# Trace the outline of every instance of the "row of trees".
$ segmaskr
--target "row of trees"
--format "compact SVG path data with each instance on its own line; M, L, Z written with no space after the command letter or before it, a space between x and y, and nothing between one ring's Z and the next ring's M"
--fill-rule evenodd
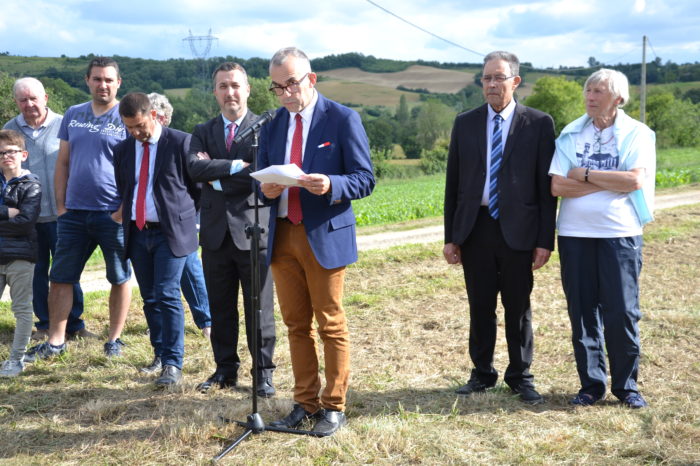
M483 104L480 88L477 96L474 85L470 85L459 93L449 95L421 94L421 102L409 109L404 96L395 110L384 108L365 108L361 112L371 145L373 159L379 175L392 177L409 176L413 173L404 166L387 163L393 157L421 158L419 166L422 172L427 174L439 172L445 169L449 135L455 115L460 112ZM648 92L646 108L647 123L656 133L658 148L681 147L700 147L700 103L698 99L699 89L682 91L680 87L668 88L654 87ZM583 78L573 81L560 76L540 78L535 84L533 94L523 101L527 105L544 111L553 116L557 136L568 123L585 113L582 84ZM640 104L638 96L633 95L624 110L638 120Z
M174 109L172 126L183 131L192 132L196 124L203 123L216 115L220 111L211 90L205 90L200 87L194 87L185 93L184 97L169 97ZM58 113L64 113L68 107L90 100L89 94L71 86L60 78L52 78L42 77L41 80L44 85L49 96L49 108ZM266 79L249 77L251 88L251 94L248 104L253 112L258 113L276 108L278 104L276 98L267 90L270 82ZM17 115L17 108L13 99L12 88L15 78L10 77L7 73L0 72L0 125ZM136 88L131 91L154 92L163 92L162 89ZM81 84L85 87L84 80Z
M483 103L482 90L477 76L474 83L453 94L420 93L420 103L409 105L403 95L396 109L378 106L358 108L369 137L374 161L380 176L404 176L407 170L388 163L389 159L405 157L420 160L422 172L431 173L444 169L448 139L454 117L459 112L473 108ZM117 57L124 79L120 95L130 91L163 92L163 87L178 86L184 83L170 73L166 64L181 66L180 72L186 74L193 85L182 97L170 97L174 107L173 127L191 132L196 124L206 121L219 112L210 88L209 78L191 81L197 73L197 63L192 60L176 60L158 61ZM647 100L647 124L657 132L657 143L660 148L676 146L700 146L700 88L651 88ZM537 80L532 95L526 99L525 104L550 113L554 118L557 135L566 124L585 112L582 96L582 84L589 72L574 79L558 76L549 76ZM39 76L50 94L50 106L54 111L63 112L67 107L88 100L82 74L74 68L79 64L84 65L91 56L77 58L64 58L65 71L61 72L46 71L48 76ZM259 113L277 107L277 99L268 91L267 62L261 59L241 60L231 57L214 58L204 64L213 68L222 61L240 61L247 67L252 90L249 105L254 112ZM346 54L314 60L314 67L357 65L389 66L383 61L357 54ZM0 72L0 121L6 121L17 113L10 90L13 80L7 73ZM636 96L625 108L632 116L639 117L639 102ZM160 76L151 76L150 62L161 63ZM667 69L679 69L678 65L667 65Z
M649 89L646 105L647 125L656 132L657 148L680 147L700 147L700 103L697 99L698 95L697 88L683 92L679 86L671 89L657 87ZM525 104L547 112L554 118L557 135L565 125L585 112L585 108L582 96L583 88L579 82L568 80L562 77L543 77L536 82L532 95L526 99ZM631 116L638 119L640 115L640 104L638 95L631 95L630 100L623 109Z

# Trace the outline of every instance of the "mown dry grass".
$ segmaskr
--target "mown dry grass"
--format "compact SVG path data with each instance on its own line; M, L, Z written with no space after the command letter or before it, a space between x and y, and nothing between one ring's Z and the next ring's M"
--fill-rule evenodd
M492 391L469 398L457 397L452 391L467 378L470 365L466 349L468 330L467 304L460 270L442 263L439 244L401 247L362 254L360 262L347 270L346 302L353 342L353 371L347 412L351 423L331 439L316 439L273 433L252 436L222 461L226 464L553 464L688 464L700 462L700 297L698 273L700 257L700 205L660 212L657 221L647 229L642 287L643 320L641 324L643 353L639 384L652 407L633 412L610 400L590 409L571 409L566 402L578 389L557 257L537 275L533 297L536 349L533 373L547 403L536 407L523 406L501 383ZM34 364L19 379L0 382L0 463L9 464L204 464L242 429L219 422L220 415L243 420L250 409L248 357L244 357L241 390L198 394L193 387L213 370L208 344L187 318L185 385L172 391L158 391L136 370L152 358L138 299L134 300L124 339L129 343L124 359L109 362L101 354L101 343L82 342L71 345L69 354L61 360ZM270 421L289 410L292 383L285 329L280 324L276 379L279 397L258 403L263 419ZM87 314L91 328L106 327L105 294L92 294ZM8 307L3 302L0 324L1 357L6 357L13 324ZM505 341L500 327L496 367L502 371L507 363Z

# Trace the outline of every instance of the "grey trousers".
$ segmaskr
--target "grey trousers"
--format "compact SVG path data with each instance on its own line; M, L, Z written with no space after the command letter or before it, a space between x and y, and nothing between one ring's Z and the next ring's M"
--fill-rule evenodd
M10 355L10 360L20 360L23 358L25 351L30 339L33 325L32 285L34 270L34 263L23 260L16 260L6 264L0 264L0 295L2 294L6 285L10 286L11 308L16 320L16 324L11 352Z

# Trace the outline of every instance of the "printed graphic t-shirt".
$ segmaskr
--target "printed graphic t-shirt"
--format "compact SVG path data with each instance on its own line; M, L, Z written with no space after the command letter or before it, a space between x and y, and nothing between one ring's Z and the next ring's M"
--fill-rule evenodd
M557 223L558 235L563 236L594 238L609 238L635 236L642 234L642 227L627 193L604 190L576 198L567 198L566 203L562 202ZM576 137L576 154L579 167L589 168L593 170L618 170L620 158L612 127L599 131L589 124ZM555 158L549 173L565 176ZM629 168L644 167L643 163Z
M115 105L112 109L98 117L94 115L90 101L70 108L65 114L57 137L70 143L70 163L65 205L67 209L98 211L116 211L121 202L116 186L113 163L113 147L126 138L125 128L119 114L119 106Z

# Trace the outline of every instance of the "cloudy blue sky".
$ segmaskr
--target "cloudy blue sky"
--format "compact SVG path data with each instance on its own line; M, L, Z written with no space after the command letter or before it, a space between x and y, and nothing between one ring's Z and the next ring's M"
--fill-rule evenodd
M189 45L183 40L191 31L195 36L206 35L210 28L216 37L210 56L267 57L283 46L296 45L313 57L349 52L357 52L382 58L435 60L445 62L480 62L481 55L498 48L516 52L523 61L528 61L539 67L584 66L591 55L603 63L637 63L641 62L642 36L648 35L651 46L647 55L650 62L657 57L679 63L700 61L700 2L696 0L551 0L529 1L503 0L497 2L462 0L372 0L399 16L464 48L448 44L393 17L366 0L290 0L284 1L250 0L2 0L0 19L0 51L16 55L43 56L77 56L90 53L162 59L192 57Z

